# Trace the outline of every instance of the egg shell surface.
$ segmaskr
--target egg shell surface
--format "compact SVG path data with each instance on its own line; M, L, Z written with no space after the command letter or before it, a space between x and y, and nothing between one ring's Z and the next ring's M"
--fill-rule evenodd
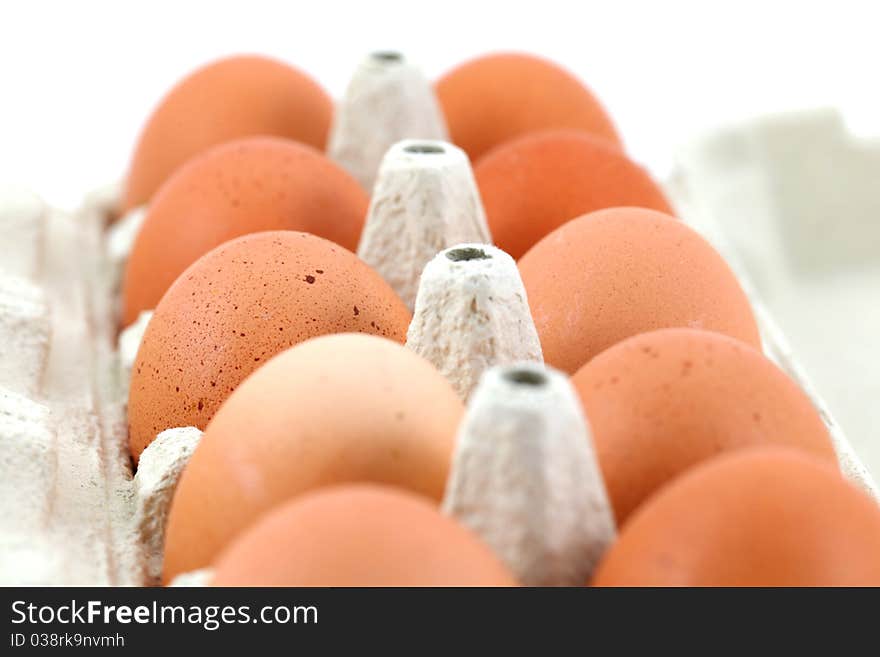
M381 277L353 254L337 244L309 234L291 231L258 232L224 243L198 260L177 279L159 304L146 329L132 369L128 406L129 443L134 459L164 429L191 425L203 430L217 409L245 377L280 351L314 336L342 332L366 332L403 342L411 316L405 305Z
M323 151L326 142L333 110L332 99L311 77L284 63L264 56L240 55L217 60L201 67L176 84L160 102L145 124L134 151L125 185L122 210L126 211L146 203L173 172L192 157L214 145L242 137L258 135L274 135L300 141Z
M757 445L780 445L801 448L834 466L836 458L828 430L809 398L798 385L759 351L739 341L717 333L691 329L666 329L637 335L611 347L582 367L572 378L590 424L603 475L620 525L656 490L692 466L724 452Z
M551 61L525 53L497 53L482 56L463 63L446 73L436 84L436 92L446 118L452 141L464 149L475 162L492 148L522 135L545 129L567 128L581 130L607 140L611 144L620 146L620 138L608 114L591 91L572 74Z
M217 562L213 585L222 586L516 586L514 578L484 543L465 528L441 513L425 498L393 487L361 484L330 487L298 498L269 513L234 543Z
M628 337L653 330L672 327L698 328L727 334L760 349L760 336L748 299L729 266L705 239L680 221L662 213L641 208L612 208L584 215L562 226L536 244L518 263L547 364L571 374L602 351Z
M568 221L589 212L615 206L637 206L674 214L663 192L646 171L608 141L588 134L569 131L552 131L530 134L499 146L479 161L474 170L494 243L517 259L542 238Z
M350 250L356 249L368 206L368 198L358 183L337 165L313 148L287 139L266 137L237 140L214 147L185 164L167 182L155 197L137 236L127 262L123 286L122 326L126 326L136 320L141 311L155 308L164 293L181 273L201 256L222 243L248 233L270 230L298 230L331 240Z
M283 352L245 380L214 416L182 477L170 511L165 550L165 577L210 565L220 551L267 510L291 498L323 486L348 482L377 482L412 490L438 503L442 498L450 466L456 430L465 409L449 383L432 365L412 351L390 340L363 334L321 336Z
M602 560L593 583L599 586L880 586L880 506L842 477L832 465L800 450L781 447L755 447L720 456L693 468L652 497L633 517Z

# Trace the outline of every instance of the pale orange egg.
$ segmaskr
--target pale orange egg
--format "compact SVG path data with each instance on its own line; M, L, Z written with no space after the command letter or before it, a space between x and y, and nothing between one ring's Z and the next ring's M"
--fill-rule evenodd
M463 405L449 383L432 365L412 351L390 340L361 334L329 335L310 340L278 355L243 382L213 417L179 484L168 519L165 553L165 578L209 565L223 548L268 509L315 488L340 483L365 481L394 485L419 493L438 503L442 500Z
M592 431L595 447L618 522L622 523L656 490L691 466L721 453L756 445L782 445L800 448L836 465L836 457L827 428L812 403L799 386L758 350L733 338L714 332L677 328L644 333L618 343L596 356L571 378L581 398Z
M659 212L641 208L621 207L598 211L569 221L536 244L518 262L545 359L551 365L571 374L607 348L628 337L660 328L677 327L697 328L725 333L760 349L760 336L748 299L728 265L706 240L680 221Z
M368 206L368 197L352 177L314 148L290 140L270 137L253 137L229 142L212 148L183 165L162 187L153 200L134 243L126 265L123 287L122 327L134 322L141 311L155 308L162 296L180 274L201 256L222 243L245 234L269 230L294 230L306 232L331 240L350 250L356 249Z
M632 161L618 148L604 140L588 134L569 131L547 131L531 134L508 142L487 154L475 167L475 175L485 209L494 243L517 259L542 238L568 221L584 214L605 208L620 206L644 207L672 214L672 209L660 187L643 168Z
M182 80L163 98L146 123L134 151L125 185L122 211L126 211L147 202L173 172L192 157L212 146L241 137L260 135L274 135L300 141L319 149L324 149L332 115L332 100L313 79L285 63L261 56L230 56L203 66Z
M440 513L430 500L394 487L361 484L330 487L290 501L264 516L230 546L217 561L213 582L214 586L320 586L324 587L471 586L516 586L514 578L485 544L454 520Z
M545 129L577 129L597 136L616 146L620 145L620 139L610 117L595 96L580 80L560 66L543 58L523 53L496 53L475 58L460 65L445 74L436 84L436 91L446 118L452 141L465 150L474 162L494 147L520 136Z
M276 354L311 337L338 332L366 332L403 342L411 315L401 300L378 274L345 248L310 234L290 231L272 231L250 234L225 243L201 257L182 274L163 297L147 327L132 369L128 406L129 442L134 460L159 432L171 427L192 426L204 429L219 407L244 378Z
M599 566L593 583L598 586L880 586L880 507L863 492L844 480L834 466L800 450L780 447L758 447L718 457L686 472L647 501L625 526Z

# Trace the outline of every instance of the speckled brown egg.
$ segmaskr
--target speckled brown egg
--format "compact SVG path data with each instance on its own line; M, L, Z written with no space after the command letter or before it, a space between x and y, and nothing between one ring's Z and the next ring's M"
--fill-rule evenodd
M403 342L411 316L407 308L380 276L349 251L334 243L303 232L274 231L250 234L221 245L202 257L180 276L159 303L145 333L132 370L128 408L129 442L134 459L165 428L193 425L203 430L220 405L245 377L278 352L313 336L350 331L370 333Z
M326 335L307 341L280 354L245 380L214 416L180 480L168 519L164 564L166 581L179 573L210 565L220 550L269 508L317 487L348 482L367 481L399 486L440 502L447 479L456 431L464 408L448 381L428 362L410 350L390 340L363 334Z
M717 454L756 445L781 445L801 448L832 464L837 462L827 428L813 405L801 388L759 351L739 341L717 333L691 329L666 329L634 336L607 349L581 368L571 379L580 396L593 433L596 450L618 522L623 524L634 510L656 490L688 468Z
M299 141L320 149L324 149L332 114L332 100L316 82L300 71L282 62L260 56L249 55L228 57L211 63L197 70L178 83L162 100L145 125L134 152L124 189L123 210L128 210L147 202L173 172L192 157L212 146L238 138L257 135L273 135Z
M449 71L437 82L436 91L447 121L452 141L464 149L474 162L492 148L514 138L539 130L569 128L588 132L606 140L612 145L620 145L620 139L608 114L594 95L580 80L558 65L537 56L521 53L495 53L472 59Z
M514 578L487 546L468 530L440 512L430 500L395 487L362 484L330 487L286 503L263 517L227 549L216 563L213 586L515 586Z
M157 193L136 238L126 266L123 289L122 325L126 326L136 320L141 311L154 308L170 285L190 264L219 244L248 233L269 230L298 230L329 239L351 250L356 248L367 210L368 198L360 186L350 175L313 148L287 139L267 137L254 137L230 142L213 148L182 166Z
M606 348L630 336L660 328L677 327L699 328L724 333L760 348L760 337L748 299L727 264L705 239L683 223L662 213L641 208L612 208L585 215L563 225L535 245L518 263L546 362L571 374Z
M800 450L780 447L759 447L721 456L688 471L646 502L625 527L600 564L593 583L600 586L880 586L880 508L874 500L842 478L832 465Z
M644 207L672 214L672 209L660 188L646 171L627 157L622 151L606 141L588 134L569 131L537 132L506 143L485 156L475 167L475 173L494 243L517 259L542 238L566 222L585 213L614 206L631 206Z

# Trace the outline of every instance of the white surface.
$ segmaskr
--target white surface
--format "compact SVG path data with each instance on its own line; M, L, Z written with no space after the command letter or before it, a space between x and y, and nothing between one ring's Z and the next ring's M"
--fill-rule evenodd
M448 138L445 121L431 83L418 64L412 61L406 54L393 51L375 51L363 57L344 93L337 103L327 147L328 155L356 178L368 193L372 192L379 168L387 152L395 143L406 138L443 140Z
M168 506L181 471L202 432L190 427L163 432L142 455L137 477L132 478L125 417L126 373L119 374L120 367L129 369L150 313L143 313L136 324L120 336L121 354L114 352L116 328L112 311L115 276L109 264L100 202L76 215L6 197L9 202L0 205L0 245L19 239L25 218L45 224L45 235L36 244L35 270L30 281L0 273L0 584L130 585L156 582L161 568L164 525Z
M177 587L200 587L209 586L215 571L211 568L204 568L177 575L168 586Z
M41 199L26 189L5 186L0 180L0 228L5 238L0 244L0 275L7 274L33 279L38 275L41 264L40 257L45 230L46 209Z
M520 362L543 363L543 355L538 335L529 309L526 293L515 262L507 253L491 245L473 243L458 245L440 252L429 262L422 273L412 321L408 329L406 346L428 360L446 377L463 400L467 401L485 371L492 367Z
M153 315L153 311L141 311L137 319L120 333L117 344L119 371L119 380L122 396L127 398L129 389L129 382L138 351L148 324Z
M126 264L138 233L146 218L147 212L146 206L139 206L120 217L108 230L106 240L106 247L112 279L112 288L115 294L121 292Z
M798 281L786 291L768 298L768 303L798 354L800 362L815 381L817 389L834 413L854 447L877 479L880 474L880 262L876 267L863 271L840 271L826 277ZM804 317L811 309L813 314L807 322Z
M202 436L202 431L195 427L178 427L162 431L143 451L139 459L137 472L133 480L135 503L134 524L144 551L144 563L146 571L146 581L148 585L159 585L161 577L164 554L164 542L167 519L172 499L181 475Z
M22 366L20 381L29 383L20 396L4 393L0 416L0 496L4 529L0 533L0 583L61 584L127 584L140 582L139 552L130 530L130 470L121 404L114 390L115 364L109 335L112 331L108 288L104 287L103 219L95 215L78 217L44 207L45 236L39 241L38 268L33 277L34 288L28 293L9 296L20 304L0 304L0 326L25 333L32 348L8 338L4 342L19 358L1 354L5 361ZM0 242L15 238L15 224L0 224ZM13 227L12 238L3 230ZM21 301L29 295L29 307ZM19 362L30 353L27 363Z
M565 374L540 364L525 363L488 369L475 390L458 432L453 460L442 509L479 535L508 566L523 586L581 586L588 582L594 567L616 535L615 522L580 401Z
M753 296L752 301L767 356L798 383L812 401L823 421L827 426L842 474L880 503L880 491L862 456L849 439L832 412L827 403L818 392L815 386L781 330L764 305ZM869 445L860 445L866 453L870 455Z
M360 257L383 277L412 311L414 307L422 270L441 249L465 242L492 243L482 204L468 159L464 151L446 142L433 140L403 140L393 145L383 158L357 252ZM440 152L410 152L426 148Z
M274 54L314 74L336 98L341 96L362 54L373 49L402 49L433 78L468 57L498 48L535 51L562 62L589 83L611 111L630 152L657 174L667 173L676 147L704 129L729 120L770 111L832 104L843 108L856 131L880 134L880 95L876 91L876 69L880 56L876 4L863 0L840 0L832 4L791 1L744 0L733 4L693 0L543 1L538 3L450 0L441 5L403 0L284 2L279 0L115 2L111 0L5 0L0 6L0 181L16 182L40 191L52 204L75 206L86 189L116 179L125 167L142 122L169 87L193 68L220 55L244 51Z
M877 478L880 467L880 291L880 140L859 138L848 133L838 114L828 109L774 115L733 124L688 144L678 152L678 166L670 188L683 216L713 240L731 264L745 274L781 328L802 369L863 461Z
M32 396L38 393L48 357L51 332L50 316L43 290L20 277L3 275L0 271L0 387L25 395Z
M34 536L45 533L49 520L52 497L51 487L45 484L54 478L57 465L54 432L49 408L26 397L0 388L0 470L4 476L3 487L4 495L0 496L0 579L0 584L15 581L15 565L5 553L14 546L27 544Z

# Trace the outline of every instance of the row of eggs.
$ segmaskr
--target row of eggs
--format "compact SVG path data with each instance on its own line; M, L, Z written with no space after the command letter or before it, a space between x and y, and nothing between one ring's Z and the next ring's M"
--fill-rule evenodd
M132 160L123 210L148 202L148 212L128 260L123 287L122 326L155 307L133 366L128 407L130 448L135 461L160 431L179 425L207 429L175 493L167 528L164 579L215 564L217 584L513 584L514 579L487 547L435 507L443 495L465 405L432 365L403 347L412 313L380 275L354 255L370 199L357 181L322 154L333 106L315 81L282 63L258 57L235 57L210 65L184 80L166 97L147 124ZM526 55L492 55L459 66L435 85L452 140L469 154L494 242L517 259L546 363L570 375L587 416L613 511L622 532L596 576L597 583L718 583L733 572L738 583L865 583L880 576L880 511L839 476L827 430L805 394L760 352L760 338L748 300L725 262L705 240L675 218L659 186L626 156L606 112L582 84L554 64ZM834 501L793 516L814 498ZM791 533L814 541L801 547L789 545ZM817 551L829 557L825 565L814 562ZM727 522L740 523L732 539Z

